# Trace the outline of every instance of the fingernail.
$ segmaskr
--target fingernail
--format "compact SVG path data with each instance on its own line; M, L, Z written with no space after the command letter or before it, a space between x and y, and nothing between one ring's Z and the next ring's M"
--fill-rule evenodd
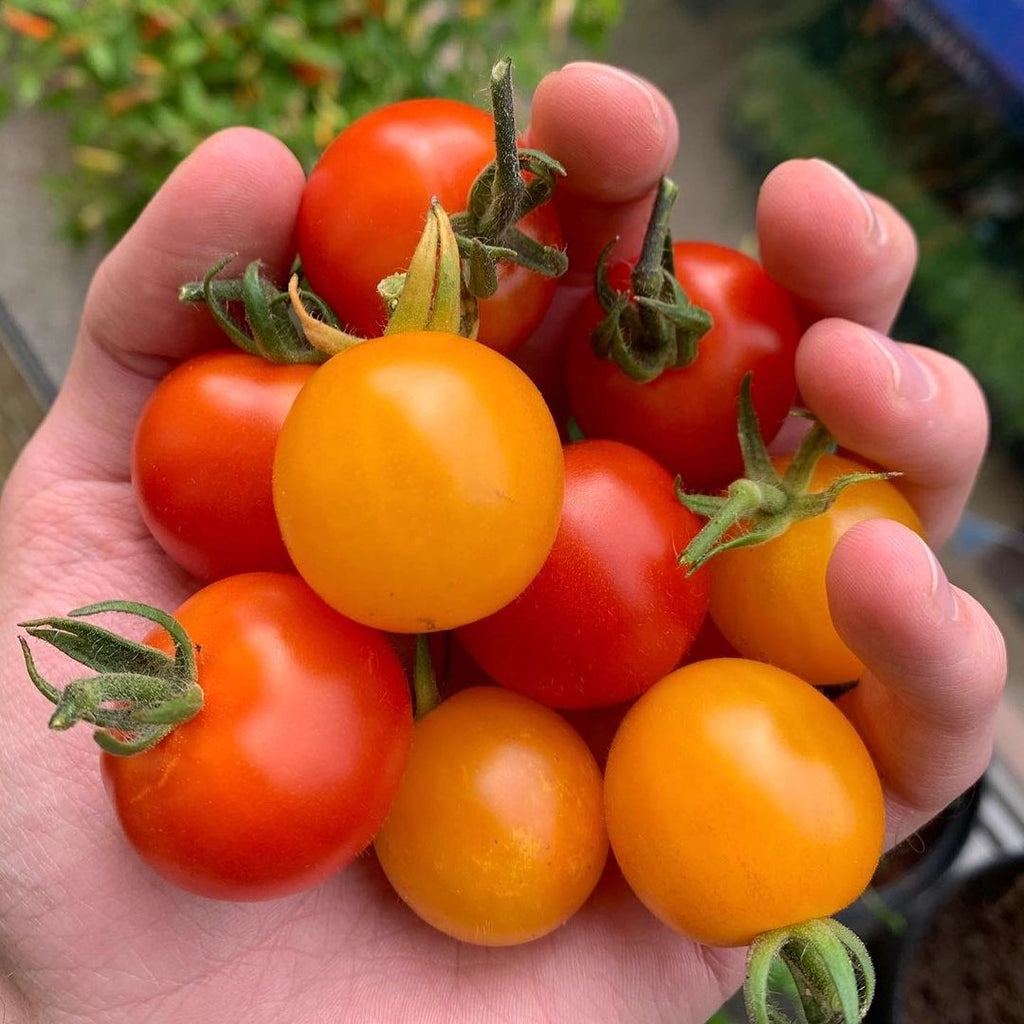
M902 344L868 328L863 328L866 337L887 362L891 372L894 388L899 397L912 401L923 401L931 398L936 393L936 382L930 370Z
M883 222L877 215L866 194L847 174L831 163L821 158L813 158L813 162L829 171L848 193L855 197L864 212L868 236L874 240L877 245L882 246L887 242L887 230Z
M919 541L927 556L931 573L930 590L930 596L936 604L942 614L950 620L956 620L959 615L959 603L946 575L934 553L924 539L918 536Z

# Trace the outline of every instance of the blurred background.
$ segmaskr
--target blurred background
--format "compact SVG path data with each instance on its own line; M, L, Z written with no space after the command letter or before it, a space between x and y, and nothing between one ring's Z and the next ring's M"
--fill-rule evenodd
M951 353L969 366L987 391L994 420L992 447L967 518L942 557L953 580L980 598L1004 628L1010 649L1011 682L997 737L998 757L984 790L950 813L963 835L945 853L941 873L962 873L1024 849L1024 424L1024 7L1019 0L184 0L173 5L148 0L28 0L0 4L0 479L34 429L64 375L88 281L98 262L177 161L208 133L231 123L255 124L283 138L306 164L348 122L382 101L438 93L486 104L485 77L496 56L513 55L518 88L526 97L542 72L571 58L592 57L618 63L651 79L674 101L682 125L680 153L673 174L682 191L674 213L675 237L704 238L751 249L758 184L772 164L793 156L824 156L903 211L920 238L920 266L895 334ZM895 936L912 918L919 891L906 898L879 883L880 900L860 923L865 933ZM928 862L940 838L913 843L911 862ZM1010 1021L1004 1017L945 1017L933 1005L930 1020ZM940 870L933 862L918 889L935 892ZM1013 920L1024 937L1024 916Z

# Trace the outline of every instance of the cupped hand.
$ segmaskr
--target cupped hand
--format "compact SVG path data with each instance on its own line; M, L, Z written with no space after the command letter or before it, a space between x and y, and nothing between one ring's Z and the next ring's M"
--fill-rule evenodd
M256 131L234 128L208 140L178 169L98 272L88 297L75 354L60 396L8 481L0 508L0 555L3 561L1 683L7 715L0 743L0 994L10 1021L115 1023L125 1021L378 1021L704 1020L740 982L743 951L702 948L671 933L643 910L611 870L587 906L558 932L523 947L496 950L457 944L422 925L390 892L370 854L313 892L264 904L224 904L181 892L150 872L125 844L103 793L87 729L53 737L42 727L47 711L27 681L15 641L16 622L118 595L171 609L198 585L161 554L138 517L128 478L134 420L160 377L175 363L220 341L210 316L177 303L177 286L199 276L227 250L240 253L233 270L258 257L280 275L290 263L303 172L283 145ZM903 483L936 541L947 536L960 512L984 448L986 410L964 369L932 352L896 348L867 329L886 330L912 272L914 240L892 209L858 192L825 166L801 161L778 169L765 184L759 210L760 243L768 269L799 298L811 324L799 350L800 391L845 447L904 472ZM868 741L888 786L894 836L914 828L972 782L985 762L1003 669L998 632L971 598L946 588L941 570L919 542L884 523L851 530L832 559L830 593L838 625L872 672L847 699L848 711ZM529 141L565 162L569 173L560 197L574 260L568 283L523 362L552 352L582 293L596 253L615 234L636 250L657 182L672 160L679 132L669 105L657 89L617 69L577 63L547 77L536 93ZM900 391L913 378L898 352L919 362L926 386ZM39 651L40 667L59 678L64 666Z

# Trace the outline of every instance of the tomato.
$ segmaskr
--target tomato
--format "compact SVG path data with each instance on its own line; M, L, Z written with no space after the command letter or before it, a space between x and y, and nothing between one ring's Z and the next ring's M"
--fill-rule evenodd
M386 322L385 309L376 289L381 279L406 269L423 229L432 197L451 215L464 210L473 180L495 156L494 121L485 111L457 101L431 98L398 102L380 108L354 121L330 144L312 170L302 197L297 223L299 254L310 284L353 333L369 337L379 336ZM557 283L516 265L500 263L498 293L480 303L479 341L499 351L510 352L534 330L550 304ZM561 246L561 229L552 204L545 204L526 216L518 228L542 245Z
M676 561L703 523L676 500L672 477L648 455L618 442L596 440L569 445L565 450L565 495L560 525L552 550L538 575L518 598L489 617L460 628L458 638L483 669L500 684L555 708L604 707L631 699L678 665L699 629L707 611L708 585L702 570L688 577Z
M562 503L564 469L558 432L539 392L522 371L502 356L465 338L440 332L414 332L368 341L330 359L313 375L297 399L282 429L274 467L275 504L286 545L300 573L327 602L350 618L394 632L422 632L452 628L491 613L516 597L539 571L555 539Z
M894 485L884 479L851 484L824 514L795 523L783 534L761 545L721 551L706 564L711 576L710 615L724 638L743 656L775 664L817 685L845 682L859 678L865 667L840 638L831 620L826 589L826 571L829 558L840 536L855 523L876 518L894 519L923 535L923 528L913 508ZM865 471L869 468L844 456L826 454L819 459L808 490L824 491L832 481L846 474ZM783 473L790 459L778 456L772 463Z
M151 533L172 559L193 575L205 581L253 570L288 570L291 566L274 514L271 481L274 450L285 416L314 367L302 365L278 365L239 351L219 351L200 355L178 366L157 386L139 418L132 447L132 482L140 512Z
M843 714L812 686L779 668L740 659L717 659L686 665L654 685L628 712L612 744L605 772L606 819L612 850L631 888L658 918L694 940L717 946L743 946L764 931L830 915L852 902L868 884L883 846L884 814L881 784L863 742Z
M650 382L641 383L628 378L615 363L595 355L591 346L591 333L604 314L594 297L569 344L566 374L571 409L585 436L618 439L648 453L681 478L688 491L707 490L727 485L742 472L742 460L737 437L737 400L743 376L753 372L753 403L766 442L776 435L787 415L796 393L794 362L800 328L791 299L754 260L739 251L709 243L677 242L673 247L676 276L692 301L712 314L713 326L700 341L696 361L684 368L666 370ZM621 262L609 269L609 281L619 291L628 291L631 265Z
M102 756L103 775L129 842L156 871L178 885L202 895L239 901L274 898L313 887L348 864L372 840L397 790L413 732L407 678L383 635L333 613L297 576L261 573L231 577L205 587L174 613L197 648L198 681L204 692L204 708L150 750L130 757ZM168 635L160 629L146 639L151 646L171 653Z
M494 946L522 943L548 933L564 922L584 903L600 877L607 854L599 770L585 743L557 713L497 686L462 690L417 721L408 767L397 796L374 845L380 862L395 891L420 917L439 930L462 941Z

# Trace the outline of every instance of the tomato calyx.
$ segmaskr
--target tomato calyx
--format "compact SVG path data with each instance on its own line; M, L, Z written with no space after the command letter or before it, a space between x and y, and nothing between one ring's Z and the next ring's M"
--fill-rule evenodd
M391 335L415 331L439 331L473 338L478 325L477 301L463 292L459 252L450 219L435 198L431 204L426 223L407 271L385 279L379 289L388 309L389 319L384 335ZM292 277L289 289L293 310L309 343L328 358L367 340L316 318L305 309L296 276Z
M310 343L290 317L291 302L289 292L280 290L265 273L259 260L249 263L241 278L219 279L220 274L237 254L228 254L212 266L201 281L185 283L179 290L179 301L192 304L205 303L221 328L233 343L244 351L276 363L321 363L328 356ZM308 288L300 288L303 304L315 309L319 318L325 323L338 327L338 320L324 301ZM232 315L229 304L241 305L245 324L241 326Z
M61 691L39 674L26 639L19 637L28 674L35 687L56 706L49 722L50 729L65 730L82 720L95 726L94 739L105 752L125 757L149 749L167 736L175 726L193 718L203 708L203 690L199 687L194 645L178 621L163 611L137 602L107 601L72 610L68 615L27 621L19 624L29 635L50 645L97 674L70 681ZM165 629L173 641L173 657L81 619L105 612L121 612L150 620Z
M519 221L551 198L557 177L566 173L559 162L543 152L519 148L515 122L510 58L504 58L493 67L490 81L491 99L495 128L496 159L482 170L470 189L466 209L452 217L461 256L466 260L466 284L471 294L478 298L489 298L496 292L498 285L496 264L500 260L508 260L546 277L560 277L568 267L567 255L561 248L541 245L515 227Z
M875 975L867 948L853 932L833 919L823 918L763 933L753 943L748 954L744 994L747 1015L752 1024L787 1024L794 1020L803 1020L810 1024L856 1024L863 1019L874 997ZM780 963L793 981L790 993L803 1014L794 1018L770 1001L770 978Z
M679 564L692 573L721 551L764 543L781 535L794 523L823 514L847 487L866 481L892 479L900 474L893 472L867 472L847 474L833 481L824 491L807 493L818 458L835 448L834 440L824 425L816 421L804 438L784 474L780 474L773 464L760 431L751 396L752 374L748 373L741 384L739 399L739 433L745 476L730 484L725 495L686 494L680 479L676 481L676 497L687 509L709 520L679 557Z
M592 344L598 357L612 360L632 379L642 382L653 380L668 368L685 368L697 358L699 340L713 325L710 313L691 302L675 275L670 223L671 212L679 189L669 178L662 178L647 227L640 257L632 269L629 292L615 290L608 278L608 256L618 239L609 243L599 257L595 277L596 295L606 315L594 330Z

